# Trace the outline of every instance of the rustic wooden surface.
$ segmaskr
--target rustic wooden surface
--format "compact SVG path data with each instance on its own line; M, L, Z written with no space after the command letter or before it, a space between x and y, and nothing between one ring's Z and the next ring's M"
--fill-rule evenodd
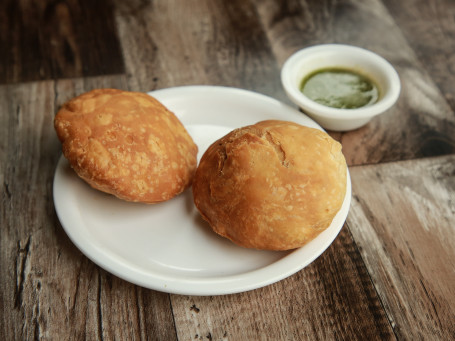
M297 0L169 1L113 0L93 1L4 1L0 5L0 340L124 340L386 340L455 340L455 92L453 86L455 57L455 2L448 0L429 2L420 0L310 1ZM59 106L71 97L94 88L107 87L143 91L190 84L226 85L256 91L289 103L279 81L280 67L291 53L309 45L333 42L352 44L370 49L386 57L399 71L403 92L394 108L356 131L330 134L342 142L352 177L353 197L350 213L341 233L325 253L303 270L273 285L240 294L205 297L175 295L148 290L119 279L91 262L72 244L57 220L52 199L52 179L61 151L51 123Z

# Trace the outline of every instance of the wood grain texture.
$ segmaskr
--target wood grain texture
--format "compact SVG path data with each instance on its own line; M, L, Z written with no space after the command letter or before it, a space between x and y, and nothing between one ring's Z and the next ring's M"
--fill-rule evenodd
M348 231L344 228L339 236L328 250L311 265L289 278L264 288L248 292L220 297L201 297L172 295L172 302L177 333L180 340L305 340L363 340L367 339L376 340L393 339L394 335L356 247Z
M237 0L226 2L215 2L208 0L193 2L172 1L136 2L116 1L116 17L130 85L133 90L147 91L174 86L205 84L238 87L263 93L284 100L285 96L279 81L279 69L270 50L270 45L262 28L254 6L248 1Z
M115 26L110 0L86 1L73 0L61 1L54 1L50 0L38 1L25 0L21 1L9 0L0 2L0 69L0 84L14 83L40 80L109 74L124 73L123 61Z
M390 61L396 68L401 78L402 92L397 104L385 114L375 118L367 125L352 132L330 134L342 142L348 165L358 165L409 159L421 157L450 154L455 152L455 115L434 82L424 70L421 63L384 5L379 1L374 0L362 1L287 1L279 2L273 1L255 1L262 22L277 60L281 65L295 51L315 44L330 43L340 43L354 45L370 49ZM403 3L402 8L409 7Z
M348 225L357 244L396 333L399 338L410 340L425 339L424 335L430 335L439 341L453 339L455 335L455 254L454 228L455 224L455 156L450 156L379 165L375 167L368 166L351 168L354 198L348 220Z
M2 184L1 199L2 207L1 211L0 266L2 273L0 281L1 325L0 334L4 340L37 339L93 339L111 339L115 337L134 337L138 339L172 340L176 338L168 295L139 288L105 272L80 253L65 234L57 219L52 198L52 180L57 161L61 154L61 147L53 130L53 114L63 102L81 92L98 87L126 87L124 78L112 77L103 79L51 81L12 86L0 86L0 111L9 115L1 115L0 179Z
M453 111L455 111L455 93L453 85L453 80L455 76L455 46L454 42L455 38L455 3L450 0L442 0L429 2L425 1L414 0L403 2L384 0L384 3L418 57L423 67L431 76L450 105Z
M451 83L453 72L453 4L447 0L428 3L412 0L397 3L386 0L345 0L223 1L107 0L93 2L10 0L0 3L0 85L0 114L0 340L107 340L116 339L149 340L413 340L426 339L449 340L455 338L454 248L455 184L455 118ZM76 248L64 232L56 216L52 196L53 175L61 150L51 122L59 106L69 99L91 89L105 87L142 91L192 84L206 84L232 86L257 91L289 103L279 81L280 66L291 53L307 45L336 42L364 46L386 57L399 70L403 91L396 106L361 129L352 132L331 134L342 142L351 170L354 197L348 220L337 239L320 258L291 277L267 287L235 295L205 297L170 295L135 286L99 268ZM424 157L447 154L451 156L432 158ZM58 80L28 81L64 77Z

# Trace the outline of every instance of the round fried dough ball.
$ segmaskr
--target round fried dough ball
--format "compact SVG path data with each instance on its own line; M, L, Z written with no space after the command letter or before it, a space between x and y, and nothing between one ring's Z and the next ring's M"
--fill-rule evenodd
M95 189L112 194L124 200L136 202L155 203L171 199L190 185L197 165L197 147L190 136L176 116L154 98L144 93L124 91L113 89L97 89L81 95L64 104L55 117L54 123L57 134L62 144L63 153L76 173Z
M263 121L256 124L236 129L212 144L204 154L197 169L193 184L194 203L202 216L210 225L215 232L244 247L271 250L288 250L303 246L329 226L342 205L346 191L347 168L345 159L341 151L341 145L324 132L319 130L284 121Z

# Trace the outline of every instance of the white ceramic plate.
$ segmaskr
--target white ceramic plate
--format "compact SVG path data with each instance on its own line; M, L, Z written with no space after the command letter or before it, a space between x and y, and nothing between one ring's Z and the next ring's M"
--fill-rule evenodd
M89 258L103 268L121 278L144 287L170 293L194 295L211 295L235 293L254 289L276 282L293 274L303 268L319 256L333 241L342 227L348 213L351 195L351 185L349 176L346 196L342 208L329 228L308 244L297 250L285 252L261 251L242 248L215 234L201 218L194 206L190 189L168 202L152 205L125 202L93 189L77 176L62 155L58 164L54 179L54 203L61 224L72 241ZM189 86L159 90L150 93L175 113L186 127L199 147L199 158L210 144L233 129L267 119L282 119L321 129L315 122L293 108L266 96L239 89L209 86Z

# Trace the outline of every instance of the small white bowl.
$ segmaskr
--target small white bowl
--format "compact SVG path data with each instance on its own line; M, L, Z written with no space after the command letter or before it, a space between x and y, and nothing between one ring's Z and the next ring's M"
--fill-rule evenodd
M358 128L366 124L375 116L388 110L398 99L401 87L399 77L396 71L388 61L376 54L365 49L353 46L337 44L319 45L303 49L292 55L284 64L281 73L281 79L284 89L291 100L302 109L304 113L311 117L326 129L336 131L346 131ZM369 106L353 109L341 109L325 106L310 99L303 94L300 89L302 80L311 73L324 68L342 68L357 72L370 78L379 87L379 98L377 102Z

